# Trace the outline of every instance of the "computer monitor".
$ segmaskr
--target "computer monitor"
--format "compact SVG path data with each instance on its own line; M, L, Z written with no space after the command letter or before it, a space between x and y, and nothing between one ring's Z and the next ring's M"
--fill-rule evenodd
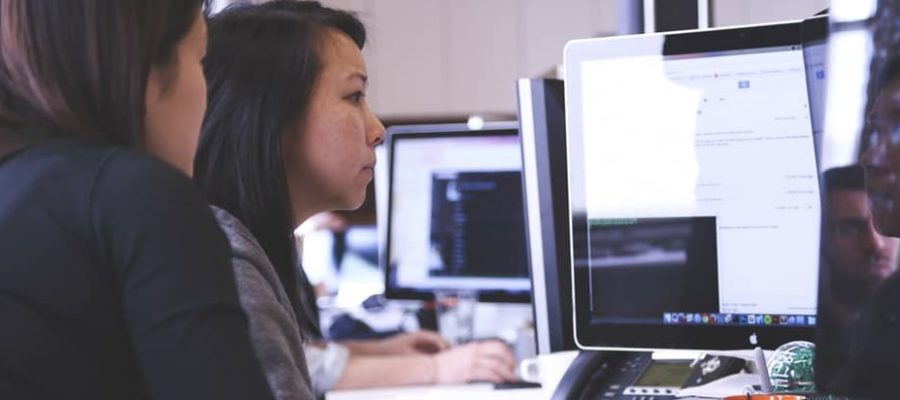
M817 157L821 152L821 137L824 129L825 103L827 88L826 68L828 43L828 15L821 15L804 20L801 25L801 39L803 43L803 50L810 109L810 114Z
M532 299L538 355L560 351L576 349L572 327L572 305L567 180L564 82L556 79L520 79L518 83L518 106L522 154L528 253L528 262L531 275L533 291Z
M489 123L481 129L470 129L466 124L399 126L388 128L387 141L389 173L387 241L385 252L385 294L387 298L408 299L431 299L436 289L469 289L477 291L481 301L506 302L529 302L531 289L526 260L524 217L521 181L521 155L517 123Z
M815 332L819 258L820 196L800 21L768 25L576 41L568 43L565 52L570 207L576 343L583 348L637 348L736 349L758 345L770 349L792 340L812 340Z

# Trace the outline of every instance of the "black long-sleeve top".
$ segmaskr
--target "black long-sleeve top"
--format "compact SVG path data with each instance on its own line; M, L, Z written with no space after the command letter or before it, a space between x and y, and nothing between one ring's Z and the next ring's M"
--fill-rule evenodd
M249 341L246 317L242 312L235 287L228 244L197 189L186 176L153 157L128 149L66 141L52 141L5 156L0 162L0 399L272 399L271 394Z

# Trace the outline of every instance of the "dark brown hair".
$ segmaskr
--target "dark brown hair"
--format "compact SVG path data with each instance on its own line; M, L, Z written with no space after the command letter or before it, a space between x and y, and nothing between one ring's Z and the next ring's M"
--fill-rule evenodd
M259 5L234 5L210 19L208 52L204 62L204 71L208 81L208 105L194 164L194 176L210 203L224 209L239 219L254 235L271 261L292 304L297 309L302 337L320 336L315 298L312 287L298 264L292 233L294 225L281 146L285 135L296 134L296 127L307 114L314 87L324 64L322 50L331 33L348 35L361 50L366 42L365 27L354 15L309 1L276 0Z
M4 143L27 140L38 131L55 136L74 137L127 146L140 146L143 142L146 86L151 66L167 64L173 56L177 43L188 33L206 0L0 0L0 154Z
M824 185L827 192L842 190L863 191L866 189L865 184L865 172L863 167L859 165L849 165L851 166L838 167L827 170L824 174Z

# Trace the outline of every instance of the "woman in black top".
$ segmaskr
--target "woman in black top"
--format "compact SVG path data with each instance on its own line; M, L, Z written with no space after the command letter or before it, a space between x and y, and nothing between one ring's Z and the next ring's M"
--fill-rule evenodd
M272 397L248 339L247 323L239 305L230 264L228 245L200 195L185 174L189 170L205 106L205 83L200 62L205 52L206 30L199 0L0 0L0 267L0 399L266 399ZM139 148L161 157L165 162L128 147Z

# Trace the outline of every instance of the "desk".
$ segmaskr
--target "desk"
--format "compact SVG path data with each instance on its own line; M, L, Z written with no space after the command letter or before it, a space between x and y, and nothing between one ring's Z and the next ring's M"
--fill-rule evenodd
M552 382L546 383L540 388L514 389L505 389L495 390L492 384L485 383L452 385L401 387L360 390L333 391L326 393L326 400L400 400L439 399L456 400L461 399L470 400L493 399L528 400L545 400L551 398L562 375L577 354L576 350L557 353L561 362Z
M552 396L552 390L541 388L494 390L492 384L468 384L466 385L420 386L412 387L359 390L334 391L326 393L326 400L419 400L423 399L450 400L464 399L469 400L494 399L525 400L546 400Z

